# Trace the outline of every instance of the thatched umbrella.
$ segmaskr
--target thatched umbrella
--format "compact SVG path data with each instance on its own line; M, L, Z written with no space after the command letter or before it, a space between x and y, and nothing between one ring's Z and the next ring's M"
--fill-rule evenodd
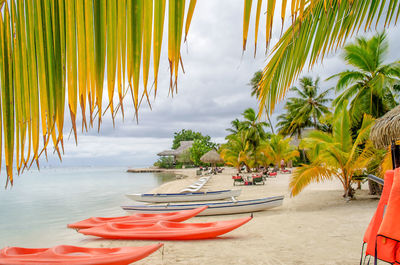
M215 150L214 149L204 154L200 159L201 161L205 163L209 163L213 164L214 168L216 163L222 163L224 161L221 157L219 153Z
M377 120L371 130L370 137L374 144L377 148L386 148L391 145L392 153L392 159L393 167L395 168L400 166L400 150L399 146L395 144L395 140L400 140L400 105L393 109Z
M392 141L400 140L400 105L390 111L380 118L376 120L375 125L371 128L370 138L374 143L377 148L386 148L391 145Z

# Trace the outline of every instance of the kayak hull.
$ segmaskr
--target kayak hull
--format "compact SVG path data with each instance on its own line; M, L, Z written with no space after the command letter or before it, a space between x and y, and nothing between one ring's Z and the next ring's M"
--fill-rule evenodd
M155 224L137 224L115 223L108 223L102 226L93 227L88 229L83 229L79 230L80 233L109 239L122 239L129 240L133 239L138 240L194 240L214 238L229 232L237 228L250 221L253 217L242 218L233 220L213 222L209 223L179 223L175 222L161 221Z
M275 196L260 199L252 200L232 201L212 203L183 204L178 204L170 205L172 204L162 205L142 205L126 206L122 206L123 209L129 213L139 213L137 212L155 213L194 209L198 207L207 206L208 208L197 215L199 216L220 215L229 214L248 213L266 210L276 207L281 206L283 202L284 196Z
M160 243L158 244L140 247L103 248L88 248L64 245L57 246L50 248L30 248L8 247L1 249L0 254L0 264L4 265L35 264L49 264L70 265L74 264L87 265L121 265L130 264L146 257L164 245Z
M220 190L222 191L202 192L180 193L166 193L144 194L126 194L127 197L133 200L137 201L154 203L183 202L207 201L220 200L239 196L242 190Z
M115 217L92 217L72 224L68 224L68 228L79 229L83 229L92 227L102 225L108 222L113 222L142 223L155 223L159 221L170 221L181 222L189 219L195 216L206 209L207 205L192 209L173 212L155 213L136 213L132 215L127 216Z

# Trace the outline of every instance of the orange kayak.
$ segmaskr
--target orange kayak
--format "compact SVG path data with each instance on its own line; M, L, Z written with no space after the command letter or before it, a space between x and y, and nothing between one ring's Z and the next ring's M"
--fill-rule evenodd
M250 221L252 217L243 218L225 221L221 221L206 223L182 223L165 221L161 221L154 224L149 224L137 223L133 224L125 223L107 223L101 226L98 226L86 229L79 230L80 233L109 239L136 239L159 240L188 240L214 238L231 231Z
M115 222L122 223L120 222L135 223L155 223L159 221L168 221L181 222L189 219L195 216L206 209L209 206L205 206L197 208L190 210L185 210L173 212L150 214L152 213L138 213L131 215L127 216L115 217L92 217L82 221L77 222L72 224L68 224L68 228L83 229L92 227L102 225L109 222Z
M129 264L144 258L163 246L162 242L158 244L140 247L103 248L88 248L64 245L61 245L50 248L31 248L7 247L0 250L0 264L4 265L37 264L58 264L69 265L73 264L86 265L104 264L111 265L122 265Z

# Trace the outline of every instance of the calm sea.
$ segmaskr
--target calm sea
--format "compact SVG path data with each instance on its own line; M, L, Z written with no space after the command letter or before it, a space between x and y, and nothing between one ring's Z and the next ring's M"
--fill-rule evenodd
M136 173L126 173L126 168L62 168L34 170L29 171L20 176L16 177L14 187L6 190L1 186L0 191L0 248L7 246L38 247L47 247L60 244L72 244L84 239L85 237L71 229L67 229L65 225L93 216L114 216L127 215L119 206L136 203L123 196L128 193L146 192L158 186L164 182L172 180L176 177L170 174ZM0 183L5 183L4 175L1 177Z

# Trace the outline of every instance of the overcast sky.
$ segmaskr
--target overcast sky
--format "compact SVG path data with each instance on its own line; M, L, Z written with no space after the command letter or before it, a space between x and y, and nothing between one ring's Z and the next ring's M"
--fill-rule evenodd
M190 30L187 45L182 45L182 55L186 74L179 73L178 95L168 96L169 78L166 37L163 44L163 56L161 60L159 78L159 91L156 99L152 104L153 110L143 103L139 115L139 125L134 119L131 98L127 96L126 105L126 117L124 123L119 115L114 129L108 112L105 116L100 133L95 130L79 135L77 147L72 136L68 141L68 134L71 127L68 116L66 116L65 137L65 153L62 164L55 155L49 155L49 163L42 162L40 166L116 166L139 167L151 165L157 158L156 153L171 148L173 133L185 129L191 129L211 136L214 141L221 143L226 135L225 129L230 127L230 121L238 117L248 107L257 108L256 99L250 96L250 88L248 84L254 72L266 65L264 45L265 38L264 27L265 14L261 19L257 57L253 59L254 45L254 25L252 20L249 33L248 49L242 57L242 34L243 0L200 0L197 4ZM323 64L315 67L312 72L302 72L306 75L321 76L321 87L325 89L333 86L333 82L325 82L324 79L347 68L342 61L339 52L328 57ZM389 61L398 60L400 47L399 28L389 28L388 33L391 51ZM273 34L273 43L280 36L280 18L276 18ZM273 115L273 121L282 109L282 103ZM276 14L280 14L278 3L278 9Z

